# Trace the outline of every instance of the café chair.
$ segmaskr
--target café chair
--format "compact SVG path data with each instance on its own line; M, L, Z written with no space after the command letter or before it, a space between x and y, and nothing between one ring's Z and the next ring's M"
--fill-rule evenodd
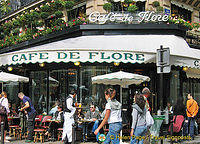
M49 120L52 119L52 116L44 116L42 119L42 121L40 125L39 124L39 128L35 129L34 130L35 133L34 138L34 142L38 142L39 139L42 144L44 141L44 135L48 127L47 124L49 124Z
M62 136L63 130L63 128L58 128L58 142Z

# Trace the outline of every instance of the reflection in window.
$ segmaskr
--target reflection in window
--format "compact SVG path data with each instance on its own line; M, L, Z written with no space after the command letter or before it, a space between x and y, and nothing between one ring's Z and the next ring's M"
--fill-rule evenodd
M68 12L68 19L69 21L79 17L84 17L86 14L86 5L85 5L75 8Z
M172 16L177 16L187 21L191 21L191 16L192 12L183 8L177 6L172 4L171 6Z
M30 89L31 91L30 95L35 108L39 114L43 113L47 113L47 72L43 71L38 71L36 72L31 72L30 76L32 79L32 85L30 85Z
M126 11L128 10L128 7L129 5L124 3L118 2L112 2L113 8L112 12L113 11L123 11L121 10ZM138 11L145 11L145 2L139 2L141 1L138 2L134 2L130 4L131 5L135 4L136 3L136 5L138 8L137 12Z
M105 102L104 92L105 90L108 86L101 84L92 84L91 78L94 76L100 75L104 74L109 73L111 72L110 68L106 66L85 66L87 67L82 67L80 71L80 101L83 105L87 107L91 102L92 102L96 103L100 111L103 111L106 100Z

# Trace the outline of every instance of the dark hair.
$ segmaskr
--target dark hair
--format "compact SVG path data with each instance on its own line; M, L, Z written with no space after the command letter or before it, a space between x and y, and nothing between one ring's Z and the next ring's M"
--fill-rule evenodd
M75 89L71 89L69 92L69 94L73 95L77 93Z
M63 109L63 106L62 105L58 105L59 108Z
M134 98L135 96L135 101L138 106L143 110L145 106L146 101L145 100L143 95L141 94L135 94Z
M116 92L116 90L112 88L108 88L105 92L105 94L110 96L111 100L112 99L116 96L111 97L114 92L115 90Z

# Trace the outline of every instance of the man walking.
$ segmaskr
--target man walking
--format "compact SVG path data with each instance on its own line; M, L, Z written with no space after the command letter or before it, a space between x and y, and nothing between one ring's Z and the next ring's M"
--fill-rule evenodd
M35 123L36 111L32 103L30 98L26 96L21 92L18 94L18 97L22 100L23 104L24 104L26 105L19 110L22 111L26 110L28 113L28 140L27 138L26 142L33 142L34 129Z
M74 117L73 117L76 110L75 106L74 108L73 105L73 98L77 97L76 96L76 94L75 90L71 90L68 97L67 97L65 101L64 116L64 122L63 129L62 142L63 140L65 144L70 144L72 141L72 126L74 122Z
M194 132L195 116L197 115L198 111L199 108L197 103L193 98L191 94L189 93L187 97L188 98L186 106L187 106L187 112L186 110L187 114L188 122L186 127L186 131L188 134L188 125L190 128L190 132L189 130L190 136L193 140L194 138Z

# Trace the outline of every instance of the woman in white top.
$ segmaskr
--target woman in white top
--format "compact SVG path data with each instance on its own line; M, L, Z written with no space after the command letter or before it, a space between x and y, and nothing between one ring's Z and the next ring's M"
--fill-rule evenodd
M119 144L120 142L119 138L120 136L120 132L122 128L122 124L121 109L121 103L119 103L115 98L116 92L117 91L111 88L110 88L105 91L105 97L107 101L106 108L105 106L106 111L105 116L102 122L99 126L95 131L94 134L97 135L100 129L108 122L109 126L109 131L104 142L104 144L110 144L111 141L114 144Z
M6 92L3 91L0 95L0 104L6 108L6 110L7 114L3 115L1 115L1 122L4 122L4 131L5 129L4 134L4 139L6 138L6 134L9 129L7 117L10 112L9 107L9 105ZM8 140L4 140L5 143L6 142L10 142Z

